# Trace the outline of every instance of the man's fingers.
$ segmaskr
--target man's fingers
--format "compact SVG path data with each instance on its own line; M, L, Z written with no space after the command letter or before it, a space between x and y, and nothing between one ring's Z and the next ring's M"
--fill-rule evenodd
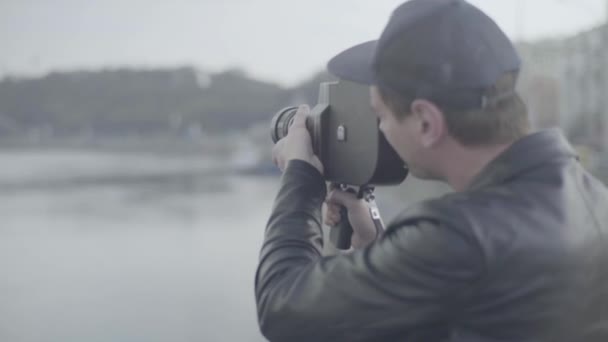
M272 151L272 160L274 164L278 166L278 157L279 151L281 147L280 146L281 140L280 140L273 146Z
M347 207L356 201L357 201L355 194L348 192L343 191L336 189L335 189L331 191L327 197L326 200L329 204L335 204L345 206Z
M282 150L284 142L283 140L279 140L274 146L272 150L272 160L275 165L282 171L283 169L282 161L280 155L280 151Z
M338 204L334 203L326 202L327 204L327 212L330 213L339 213L340 211L340 207Z
M306 118L308 117L309 113L309 107L306 105L300 105L297 110L296 114L295 114L293 122L290 128L290 129L295 128L306 128Z
M341 207L341 206L338 205L333 203L325 202L325 209L323 217L324 224L325 224L332 227L336 225L342 219L340 211Z
M327 218L328 218L334 221L339 221L341 217L340 211L333 211L329 212L328 210L327 214Z
M326 217L324 221L324 223L328 226L333 227L337 225L341 220L342 219L339 214L338 216Z

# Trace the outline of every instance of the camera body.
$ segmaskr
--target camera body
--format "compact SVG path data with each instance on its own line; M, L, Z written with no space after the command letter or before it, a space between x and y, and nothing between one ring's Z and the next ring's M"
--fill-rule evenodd
M312 109L306 123L308 129L311 135L314 151L321 161L324 168L324 176L327 181L337 184L343 184L355 186L395 185L400 183L406 178L408 171L404 163L388 142L378 127L378 120L369 103L369 87L348 81L341 80L321 83L318 102ZM296 111L297 107L289 107L280 111L273 117L271 125L271 137L275 143L287 134L288 130Z

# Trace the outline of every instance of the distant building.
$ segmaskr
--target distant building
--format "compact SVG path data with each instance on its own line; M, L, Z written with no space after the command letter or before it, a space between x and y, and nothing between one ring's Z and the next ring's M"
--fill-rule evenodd
M533 125L538 128L560 125L575 142L596 148L605 150L608 145L608 25L603 25L582 33L565 39L518 44L518 49L524 61L519 87L530 109Z
M560 41L555 41L551 40L532 43L522 43L517 46L523 60L523 66L519 82L520 91L529 108L532 123L534 127L543 128L558 125L560 124L560 111L559 107L560 95L560 83L559 74L560 66L558 57L562 48Z

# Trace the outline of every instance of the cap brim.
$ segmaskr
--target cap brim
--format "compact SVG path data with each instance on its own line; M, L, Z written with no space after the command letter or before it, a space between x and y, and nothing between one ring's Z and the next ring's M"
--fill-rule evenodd
M370 85L375 83L375 75L373 71L372 64L376 49L377 44L377 40L373 40L352 47L340 53L331 59L328 63L327 68L330 73L342 79Z

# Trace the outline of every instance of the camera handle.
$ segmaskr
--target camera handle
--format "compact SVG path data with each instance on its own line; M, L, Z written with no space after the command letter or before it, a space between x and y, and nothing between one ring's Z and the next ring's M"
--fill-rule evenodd
M378 208L375 201L374 191L374 187L366 185L361 187L357 192L354 188L344 184L334 184L331 185L332 188L340 188L341 190L356 194L359 199L363 198L368 203L370 215L375 226L377 236L380 236L384 231L384 225L380 216ZM353 232L352 227L348 219L348 213L346 207L341 206L340 212L341 218L340 222L330 230L330 240L336 248L344 250L351 248L351 239Z

